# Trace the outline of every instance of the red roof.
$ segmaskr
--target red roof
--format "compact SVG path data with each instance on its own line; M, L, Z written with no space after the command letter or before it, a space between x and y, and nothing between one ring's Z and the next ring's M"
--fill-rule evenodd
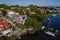
M9 28L9 25L6 21L2 20L4 21L0 21L0 26L1 24L4 29L5 30Z
M24 17L22 16L18 16L19 19L22 19Z

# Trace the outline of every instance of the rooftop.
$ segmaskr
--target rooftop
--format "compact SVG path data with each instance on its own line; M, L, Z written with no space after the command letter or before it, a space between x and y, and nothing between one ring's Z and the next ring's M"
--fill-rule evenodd
M1 18L0 19L0 28L3 28L2 31L9 29L10 27L9 23L5 20Z

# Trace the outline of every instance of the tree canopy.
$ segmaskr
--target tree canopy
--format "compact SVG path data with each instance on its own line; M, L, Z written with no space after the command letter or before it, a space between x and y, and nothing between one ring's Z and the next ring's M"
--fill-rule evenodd
M34 29L35 30L41 29L40 28L42 25L42 23L37 21L36 19L32 18L28 18L25 23L25 26L29 27L33 27Z

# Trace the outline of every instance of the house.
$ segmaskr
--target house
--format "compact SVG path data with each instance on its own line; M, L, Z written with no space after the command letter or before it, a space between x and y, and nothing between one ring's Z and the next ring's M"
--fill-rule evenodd
M19 17L19 13L14 12L16 11L11 10L7 10L7 16L8 16L14 20L18 19L17 18L18 15Z
M20 14L12 11L8 13L8 16L12 18L13 20L17 20L16 19L18 16Z
M7 34L12 32L12 29L8 29L4 31L2 31L3 35L7 35Z
M30 7L27 7L26 10L30 10Z
M20 7L11 7L12 10L17 9L19 10Z
M17 23L23 24L24 26L25 21L27 18L27 16L25 15L21 15L17 17Z
M46 10L44 8L40 8L41 15L42 14L46 14Z
M3 11L2 9L3 15L7 16L6 15L10 17L12 17L14 15L19 15L19 13L17 13L14 11L10 9L4 9Z
M12 28L10 23L9 23L1 17L0 18L0 35L7 35L7 34L12 32Z
M56 10L52 10L48 9L47 12L52 13L56 13Z
M7 12L7 16L8 16L14 20L12 21L16 21L17 23L24 24L26 19L27 19L27 16L25 15L19 15L19 13L14 12L16 11L10 10L6 10Z
M15 12L11 10L7 10L7 16L12 17L13 14L14 16Z
M37 13L33 12L29 11L30 14L35 14Z
M27 16L25 15L18 15L20 14L13 11L9 11L7 15L13 19L13 21L16 21L17 23L24 24L26 19L27 19Z
M56 8L57 13L60 13L60 8Z

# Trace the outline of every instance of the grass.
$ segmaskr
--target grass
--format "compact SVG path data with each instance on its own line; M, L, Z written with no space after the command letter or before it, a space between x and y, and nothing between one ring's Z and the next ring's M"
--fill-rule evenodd
M4 17L11 21L14 21L8 16L6 16Z
M16 40L17 36L13 34L12 36L11 34L10 38L9 36L10 40Z

